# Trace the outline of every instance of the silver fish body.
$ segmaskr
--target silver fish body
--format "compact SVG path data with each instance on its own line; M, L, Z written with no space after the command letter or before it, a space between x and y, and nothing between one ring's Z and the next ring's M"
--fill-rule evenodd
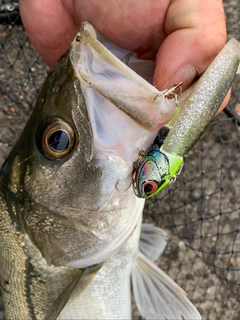
M97 319L104 316L110 319L131 319L131 288L130 277L133 260L137 253L138 249L141 225L141 219L139 219L137 226L133 233L125 243L121 247L119 251L112 257L107 260L95 276L90 274L81 281L76 289L73 293L68 303L60 315L58 319L63 320L68 318L73 319ZM140 212L143 208L142 204L139 208Z
M18 142L4 163L0 173L0 287L3 299L6 319L42 319L47 320L66 317L71 313L74 317L103 319L112 317L119 318L130 317L129 278L132 273L138 304L144 316L152 318L161 316L191 319L193 315L200 319L199 314L186 297L184 292L169 278L155 267L152 261L138 253L139 230L144 200L136 198L130 186L131 180L132 164L137 155L139 148L146 148L161 126L169 120L175 108L174 101L166 99L162 93L158 91L115 57L98 42L93 27L84 23L70 49L51 70L43 85L31 117ZM146 294L157 280L161 289L156 296L160 306L168 306L157 310L150 308L152 297ZM113 285L120 285L119 279L123 279L124 285L118 300L113 297L116 289ZM95 311L91 306L94 299L99 300L100 312ZM127 52L120 50L121 58L124 62ZM161 242L162 232L152 230L158 234L157 239ZM83 309L81 314L81 301L88 302ZM78 310L74 313L74 305L77 300ZM96 264L100 264L99 269L93 269ZM139 287L137 279L144 285ZM114 45L111 50L119 51ZM103 291L108 291L104 298ZM171 301L175 308L171 309ZM148 310L154 310L149 315Z

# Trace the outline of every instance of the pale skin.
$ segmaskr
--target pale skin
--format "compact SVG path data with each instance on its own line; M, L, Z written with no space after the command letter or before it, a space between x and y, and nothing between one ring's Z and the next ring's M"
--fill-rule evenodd
M187 89L197 76L204 72L216 55L224 46L226 39L226 28L223 7L221 0L130 0L20 0L20 6L21 14L24 25L32 43L39 54L48 65L53 65L60 56L67 51L77 31L78 25L83 21L87 21L113 42L123 47L138 52L141 59L156 59L156 67L154 77L154 85L160 90L165 89L176 83L184 82L183 89ZM222 105L222 109L229 98L230 92Z

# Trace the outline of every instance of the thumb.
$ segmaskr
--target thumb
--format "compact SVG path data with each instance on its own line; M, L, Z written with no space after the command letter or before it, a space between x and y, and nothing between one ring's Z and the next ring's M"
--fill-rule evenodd
M198 74L203 73L217 54L222 48L226 40L226 30L224 13L221 1L217 0L212 1L186 0L172 0L167 13L165 21L165 28L167 36L161 45L157 54L156 61L156 67L154 77L154 85L160 90L166 89L179 82L183 81L183 89L188 88Z

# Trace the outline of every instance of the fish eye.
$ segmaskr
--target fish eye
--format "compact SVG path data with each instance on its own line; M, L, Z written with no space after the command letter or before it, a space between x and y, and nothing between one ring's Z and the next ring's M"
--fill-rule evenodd
M155 181L148 181L144 183L143 186L143 190L146 195L150 195L157 191L157 190L159 186L159 184Z
M61 159L68 155L72 150L75 144L76 137L73 130L69 124L58 118L59 119L52 119L52 121L47 123L41 131L39 142L41 141L40 145L40 149L46 158L53 160Z

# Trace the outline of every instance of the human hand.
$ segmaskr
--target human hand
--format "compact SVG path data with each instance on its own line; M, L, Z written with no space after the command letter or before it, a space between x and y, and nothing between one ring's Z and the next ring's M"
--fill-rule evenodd
M20 0L20 7L22 20L32 43L37 51L48 65L52 65L69 47L77 31L78 25L83 21L87 21L112 41L120 46L139 53L139 58L156 59L156 67L154 77L154 85L160 90L168 88L177 83L184 81L183 89L187 88L197 76L204 72L213 59L226 42L226 30L224 12L221 0L153 0L149 1L137 0L30 0Z

